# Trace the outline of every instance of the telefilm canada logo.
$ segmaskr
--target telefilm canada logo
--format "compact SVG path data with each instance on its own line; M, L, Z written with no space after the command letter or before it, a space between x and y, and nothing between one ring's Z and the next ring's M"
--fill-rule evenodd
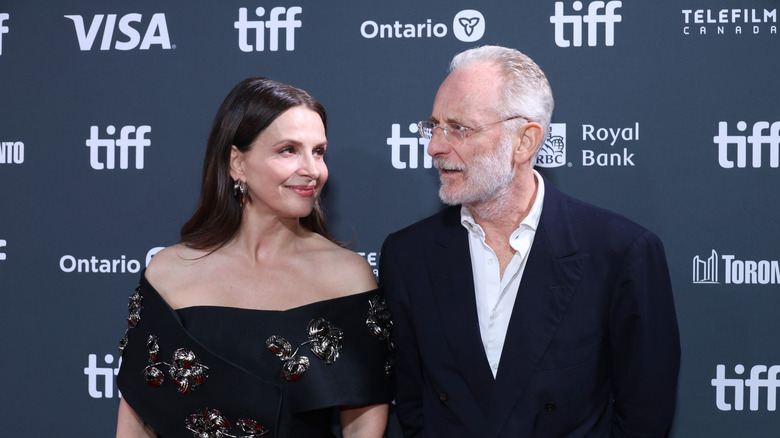
M297 6L285 7L279 6L268 9L259 6L252 11L254 16L250 18L249 9L244 7L238 9L238 20L234 22L234 27L238 32L238 47L243 52L261 52L266 50L266 41L268 51L279 51L281 36L284 35L284 51L295 51L295 37L296 29L302 28L303 22L295 17L303 13L302 7Z
M554 26L554 36L556 45L561 48L576 47L582 47L585 34L587 46L594 47L602 43L608 47L615 46L615 31L616 23L622 22L622 16L616 12L622 7L622 1L591 1L586 9L582 1L574 1L567 7L568 2L556 1L554 7L554 15L550 16L550 21ZM603 33L599 32L603 27Z
M10 29L9 28L5 23L5 22L9 20L10 16L8 13L0 13L0 55L2 55L3 41L3 35L8 33Z
M759 285L780 284L780 263L776 260L743 260L732 254L726 254L719 256L717 252L713 249L709 255L695 255L692 266L693 276L692 283L697 284L735 284L739 285L746 284Z
M154 47L166 50L174 48L170 41L165 13L155 13L150 16L137 13L124 14L126 15L110 14L97 14L93 16L71 15L63 16L73 22L80 51L90 51L96 48L95 44L98 40L98 34L102 34L97 48L102 51L114 50L127 51L135 49L142 50L148 50Z
M403 23L397 20L390 23L367 20L360 24L360 35L366 39L397 39L420 38L442 38L448 35L449 30L447 24L437 21L432 18L428 18L423 22ZM469 9L460 11L453 17L451 26L453 36L462 42L474 42L480 40L484 35L486 28L485 18L480 11Z
M749 377L744 378L746 369L744 365L738 364L734 366L734 374L738 377L726 378L726 366L719 363L716 367L716 377L711 380L711 384L715 389L715 395L716 407L721 411L743 411L745 407L745 392L749 396L748 409L755 412L762 409L762 393L765 393L765 410L772 412L777 411L777 392L780 387L780 365L767 366L763 365L755 365L750 369Z
M753 8L745 8L744 2L734 2L734 8L706 9L682 9L682 33L687 36L715 37L753 35L777 35L777 9Z
M378 270L378 266L379 252L356 252L367 260L376 278L378 278L379 271Z
M121 127L119 131L119 138L115 139L118 130L112 124L105 128L105 132L109 137L100 138L100 130L98 126L90 126L90 136L86 141L86 145L89 149L90 165L94 170L115 169L118 160L119 169L128 169L132 158L134 169L144 169L145 148L151 147L151 140L145 136L151 132L151 127L147 125L135 126L130 125Z
M754 123L750 129L745 121L739 121L736 125L737 134L730 130L728 121L719 121L717 134L713 138L713 142L718 146L718 162L721 167L727 169L748 167L748 156L750 156L749 167L754 168L760 168L767 165L771 168L780 168L780 122L758 121ZM750 131L749 135L742 134Z

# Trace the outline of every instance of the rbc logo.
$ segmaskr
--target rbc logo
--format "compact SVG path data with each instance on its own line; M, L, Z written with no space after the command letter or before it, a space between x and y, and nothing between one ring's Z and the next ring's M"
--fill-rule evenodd
M565 48L571 46L582 47L583 21L587 26L587 34L588 46L593 47L598 44L598 24L603 22L605 31L604 39L606 46L614 46L614 33L615 23L623 21L621 15L615 13L616 9L622 7L622 1L593 1L589 4L587 14L583 16L578 14L568 15L564 14L564 2L558 1L555 5L555 15L550 17L550 22L555 25L555 41L557 46ZM574 1L571 8L578 13L583 9L582 1ZM566 38L564 32L566 24L571 25L571 40ZM599 12L603 9L603 13Z
M535 166L546 168L560 167L566 164L566 123L550 123L550 131L547 139L540 147L535 158Z
M728 122L719 121L718 135L713 137L713 141L718 147L718 160L720 167L729 169L735 166L734 154L736 158L736 167L741 168L747 167L747 144L751 144L751 153L752 157L751 164L752 168L761 168L763 158L768 150L770 168L780 168L780 121L770 123L766 121L755 122L752 129L752 135L748 136L742 135L728 135ZM747 128L747 122L741 121L736 124L738 132L745 132ZM769 128L769 135L763 132ZM768 148L763 148L762 145L768 145Z
M98 14L94 16L87 31L82 15L65 15L65 17L73 21L79 45L81 51L88 51L92 49L101 25L103 25L103 34L100 47L102 51L111 49L112 42L114 42L114 49L124 51L135 49L147 50L153 45L159 45L163 49L171 49L165 14L161 13L154 14L146 27L146 30L142 39L139 31L131 23L142 23L142 14L132 13L120 17L118 21L118 30L127 40L122 41L122 37L114 37L114 33L117 26L117 14Z
M387 143L391 148L391 160L392 164L395 169L406 169L408 164L408 168L413 169L418 168L418 163L420 152L423 156L423 165L426 169L432 167L432 157L427 154L427 149L430 139L424 139L417 135L409 137L401 137L400 130L400 124L392 124L391 129L391 137L387 138ZM409 132L413 134L419 133L417 124L410 124L408 128ZM408 163L403 158L401 149L405 147L408 148ZM417 147L422 145L422 148Z
M90 150L90 165L94 170L115 169L115 161L116 149L119 149L119 163L120 169L128 169L129 153L129 148L135 148L135 169L143 169L144 165L144 148L151 145L150 139L145 138L145 135L151 131L151 127L146 125L137 127L133 126L125 126L120 129L120 138L117 140L99 138L99 126L90 126L90 138L86 140L86 145ZM106 129L107 135L113 135L117 132L113 125L109 125ZM104 159L102 162L100 152L101 148L105 149Z
M296 15L302 13L302 7L294 6L289 8L281 7L275 7L271 9L269 19L265 21L249 21L247 15L247 8L239 8L239 19L234 24L234 28L238 30L238 42L240 50L244 52L265 51L265 28L269 31L269 51L278 51L280 29L285 28L285 51L293 51L295 47L295 28L302 28L302 21L294 19ZM259 7L254 10L257 17L264 17L266 8ZM255 33L254 45L249 40L249 29L254 29ZM284 19L280 18L284 14Z
M9 32L9 27L3 24L10 17L8 13L0 13L0 55L2 55L2 35Z

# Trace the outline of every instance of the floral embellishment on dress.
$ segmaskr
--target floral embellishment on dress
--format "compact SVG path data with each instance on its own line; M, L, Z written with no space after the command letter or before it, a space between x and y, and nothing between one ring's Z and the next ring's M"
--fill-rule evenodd
M135 293L129 297L129 301L128 305L129 315L127 319L128 326L124 336L120 341L119 352L122 357L128 342L128 333L130 329L135 328L140 320L140 314L143 308L142 304L143 298L140 292L142 287L140 285L135 289Z
M329 365L335 362L339 355L342 346L343 332L338 328L334 326L323 318L319 318L311 320L307 328L308 334L310 341L305 342L309 344L312 351L317 357L323 360Z
M394 359L392 353L394 350L394 345L391 338L391 332L393 324L390 313L385 300L376 294L369 302L368 316L366 320L366 324L371 334L375 337L380 340L386 341L390 355L385 364L385 372L388 376L392 374L394 365Z
M288 381L298 381L308 369L310 364L309 359L305 356L297 356L298 348L293 352L291 344L285 339L277 335L273 335L266 340L266 347L271 353L280 358L283 363L282 371L281 375Z
M329 365L335 362L342 348L343 331L323 318L318 318L310 321L307 327L308 340L300 345L309 344L311 351L320 359ZM281 374L286 380L294 382L300 379L310 366L310 362L307 356L298 355L298 347L294 351L289 341L277 335L271 335L266 342L266 346L269 351L280 359L283 363Z
M158 368L162 365L167 365L170 377L173 379L179 393L186 394L199 388L204 382L207 375L205 371L209 368L201 363L192 351L181 348L177 349L173 354L172 363L158 362L157 357L160 350L157 336L151 334L147 341L147 348L149 356L149 364L142 372L148 384L153 387L158 387L164 384L165 380L165 374Z
M256 421L252 420L240 419L236 422L236 426L241 434L238 435L231 433L231 424L219 410L206 408L203 412L198 412L189 416L186 422L186 429L193 433L193 438L255 438L269 433L269 430Z

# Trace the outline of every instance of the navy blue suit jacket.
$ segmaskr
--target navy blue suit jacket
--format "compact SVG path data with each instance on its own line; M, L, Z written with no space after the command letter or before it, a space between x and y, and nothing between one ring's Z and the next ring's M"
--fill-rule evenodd
M480 339L467 232L460 223L460 207L452 207L388 236L380 257L380 283L385 290L394 321L394 340L396 348L397 412L406 436L449 437L661 437L668 434L674 411L680 354L679 335L667 265L661 241L653 233L618 215L571 198L546 182L543 210L513 310L496 378L492 374Z

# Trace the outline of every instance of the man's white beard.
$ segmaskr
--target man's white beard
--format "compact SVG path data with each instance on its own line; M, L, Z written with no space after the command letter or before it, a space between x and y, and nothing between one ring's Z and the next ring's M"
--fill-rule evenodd
M449 205L464 205L477 212L484 217L499 214L506 209L511 200L506 196L502 196L515 175L512 159L512 151L511 136L505 134L496 146L484 154L476 155L473 162L470 166L450 164L439 158L434 158L434 166L438 169L444 169L459 170L463 172L463 182L462 189L458 191L451 187L451 183L447 179L442 179L439 194L441 201Z

